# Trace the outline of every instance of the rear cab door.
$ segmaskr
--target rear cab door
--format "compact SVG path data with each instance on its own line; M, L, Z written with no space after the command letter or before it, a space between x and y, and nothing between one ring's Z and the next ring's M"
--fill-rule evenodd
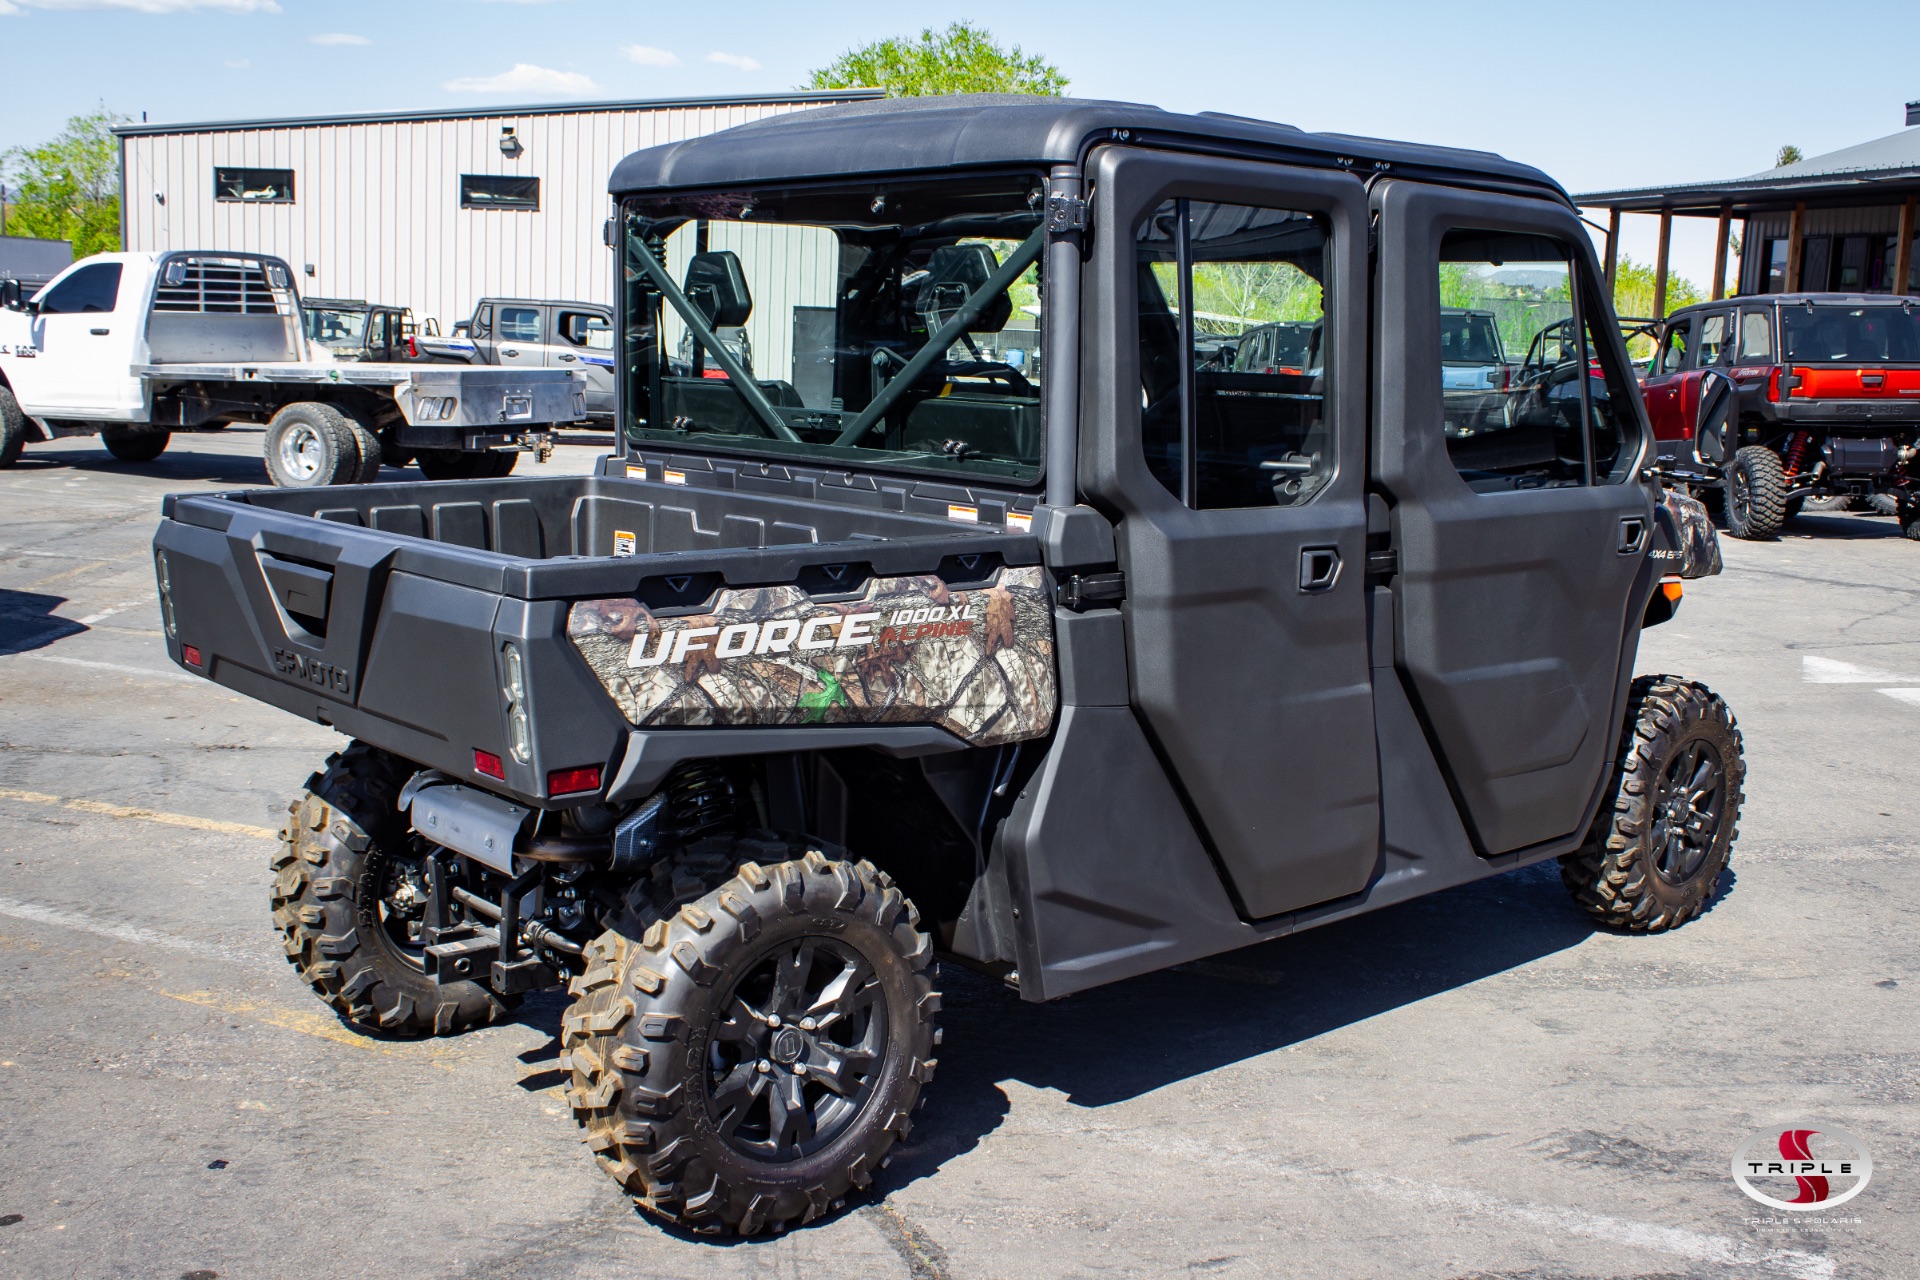
M1117 519L1116 539L1127 588L1123 610L1134 713L1156 747L1245 918L1265 918L1361 892L1380 869L1380 802L1364 592L1366 544L1365 447L1367 218L1363 185L1346 173L1106 146L1093 157L1095 252L1084 308L1098 378L1086 382L1080 489ZM1321 333L1304 370L1222 369L1204 359L1226 331L1279 321L1311 321Z
M1652 499L1638 477L1646 436L1616 322L1606 305L1590 242L1572 209L1556 202L1395 180L1375 185L1370 199L1379 219L1373 485L1387 503L1397 567L1391 586L1396 673L1416 712L1479 854L1544 854L1579 839L1591 818L1612 759L1650 572L1645 552L1652 521ZM1493 311L1508 349L1526 350L1541 330L1560 323L1579 336L1553 371L1508 390L1509 402L1474 437L1447 437L1441 327L1443 306Z
M553 331L547 349L549 366L578 371L585 375L588 413L595 415L613 415L615 399L612 318L610 309L561 304L551 308Z
M494 307L491 337L494 355L492 363L504 366L542 367L546 365L547 308L537 303L519 302L497 302Z

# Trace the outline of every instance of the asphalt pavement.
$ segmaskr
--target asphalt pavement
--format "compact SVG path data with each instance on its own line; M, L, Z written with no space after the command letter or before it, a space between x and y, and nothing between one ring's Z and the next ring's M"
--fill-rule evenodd
M257 431L178 438L154 464L120 465L89 439L34 445L0 480L0 1277L185 1277L907 1277L917 1280L1082 1277L1785 1277L1910 1277L1920 1273L1920 972L1914 946L1920 910L1920 548L1876 515L1804 515L1774 544L1722 543L1727 572L1691 586L1677 620L1646 634L1639 667L1702 678L1729 699L1746 737L1749 767L1740 839L1711 911L1675 933L1645 939L1594 932L1548 865L1042 1007L949 965L942 1063L923 1122L863 1203L779 1238L720 1244L665 1229L638 1215L588 1157L564 1104L555 1037L565 998L535 998L509 1023L453 1039L403 1042L364 1036L336 1020L283 961L267 911L272 833L291 798L340 737L181 673L164 656L148 549L162 494L264 484ZM1743 1196L1728 1175L1734 1152L1757 1128L1803 1118L1848 1131L1871 1151L1872 1183L1845 1206L1816 1215L1770 1211ZM569 444L545 469L589 472L598 450Z

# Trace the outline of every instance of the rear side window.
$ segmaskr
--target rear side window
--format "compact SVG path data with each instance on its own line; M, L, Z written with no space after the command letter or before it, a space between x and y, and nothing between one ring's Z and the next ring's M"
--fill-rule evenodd
M1749 360L1769 361L1772 357L1771 317L1767 310L1748 309L1741 312L1739 358L1744 361Z
M67 314L113 312L123 269L120 263L100 263L81 268L52 286L39 300L40 314Z
M1306 212L1172 199L1159 206L1136 233L1143 446L1150 471L1168 491L1192 508L1209 509L1299 505L1311 500L1331 479L1334 457L1324 356L1324 298L1329 232L1324 219Z
M1566 243L1548 236L1462 228L1443 236L1438 267L1438 347L1442 427L1450 459L1470 489L1487 493L1617 482L1630 476L1640 441L1631 388L1618 368L1614 346L1596 341L1593 317L1604 314L1587 290L1587 306L1576 306L1580 280L1574 254Z
M611 322L596 313L570 311L561 311L558 317L556 327L561 339L574 346L595 350L612 350Z
M1676 373L1687 367L1687 359L1693 344L1693 317L1673 320L1668 327L1652 369L1653 374L1662 376Z
M1699 343L1697 351L1697 365L1702 368L1723 364L1731 341L1731 317L1723 313L1713 313L1703 317L1701 321Z
M540 341L540 312L538 308L518 307L500 307L497 337L503 341L514 341L534 343Z

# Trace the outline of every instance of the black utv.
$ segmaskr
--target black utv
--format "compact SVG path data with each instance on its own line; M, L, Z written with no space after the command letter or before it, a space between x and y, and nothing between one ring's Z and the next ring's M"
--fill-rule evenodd
M1494 157L1106 102L967 96L823 108L634 154L614 172L621 447L595 475L171 497L154 548L170 655L187 670L355 737L295 798L274 864L273 911L289 960L344 1019L395 1035L452 1034L504 1016L526 992L564 982L575 1000L562 1025L573 1111L598 1162L650 1212L699 1230L761 1232L815 1219L870 1183L937 1069L937 956L994 974L1041 1002L1555 858L1577 902L1607 927L1659 932L1701 912L1727 863L1742 795L1741 738L1723 701L1688 678L1632 675L1640 629L1671 617L1685 580L1719 568L1704 510L1653 481L1648 427L1586 233L1563 191L1538 172ZM1441 316L1485 313L1508 351L1561 324L1554 389L1488 413L1497 384L1448 376ZM1254 364L1218 358L1218 334L1306 329L1311 360ZM1449 436L1451 396L1469 401L1480 428ZM721 332L749 335L751 369Z

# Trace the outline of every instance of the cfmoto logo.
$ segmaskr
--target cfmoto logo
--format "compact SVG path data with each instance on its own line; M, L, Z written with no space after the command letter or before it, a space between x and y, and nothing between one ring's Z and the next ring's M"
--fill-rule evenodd
M1801 1212L1834 1208L1857 1196L1871 1180L1872 1162L1862 1142L1845 1132L1808 1120L1762 1130L1750 1136L1733 1157L1731 1172L1738 1187L1751 1198L1773 1208Z

